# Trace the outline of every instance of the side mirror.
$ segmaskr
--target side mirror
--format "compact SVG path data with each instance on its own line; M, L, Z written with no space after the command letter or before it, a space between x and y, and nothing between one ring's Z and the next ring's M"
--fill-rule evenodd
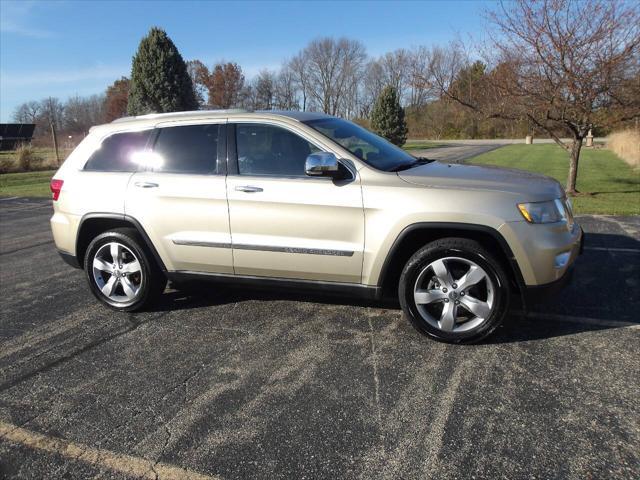
M318 152L309 155L306 159L305 166L305 173L309 176L323 176L334 177L338 175L340 170L338 161L333 153L325 152Z

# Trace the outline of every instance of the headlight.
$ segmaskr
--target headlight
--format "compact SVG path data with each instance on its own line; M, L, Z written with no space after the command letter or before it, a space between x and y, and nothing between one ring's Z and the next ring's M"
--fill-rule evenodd
M561 199L557 199L552 201L540 202L522 203L517 205L519 210L525 219L530 223L554 223L566 220L566 211Z

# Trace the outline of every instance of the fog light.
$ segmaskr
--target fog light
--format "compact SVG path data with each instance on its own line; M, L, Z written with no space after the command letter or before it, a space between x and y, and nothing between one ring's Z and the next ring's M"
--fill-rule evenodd
M566 252L560 254L556 256L554 262L554 266L557 268L561 268L565 266L569 260L570 256L570 252Z

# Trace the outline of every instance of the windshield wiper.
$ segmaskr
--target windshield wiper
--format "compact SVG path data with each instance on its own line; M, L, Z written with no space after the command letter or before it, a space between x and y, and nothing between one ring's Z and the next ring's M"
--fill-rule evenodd
M427 164L435 161L434 159L430 159L423 157L416 157L415 161L408 163L399 165L388 171L392 172L396 172L409 169L417 166Z

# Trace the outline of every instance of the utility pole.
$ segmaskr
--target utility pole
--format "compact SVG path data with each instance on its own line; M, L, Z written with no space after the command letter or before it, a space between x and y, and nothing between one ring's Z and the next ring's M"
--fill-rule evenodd
M53 120L50 120L50 124L53 142L55 153L56 161L57 165L60 165L59 153L58 149L57 132L56 134L55 124Z

